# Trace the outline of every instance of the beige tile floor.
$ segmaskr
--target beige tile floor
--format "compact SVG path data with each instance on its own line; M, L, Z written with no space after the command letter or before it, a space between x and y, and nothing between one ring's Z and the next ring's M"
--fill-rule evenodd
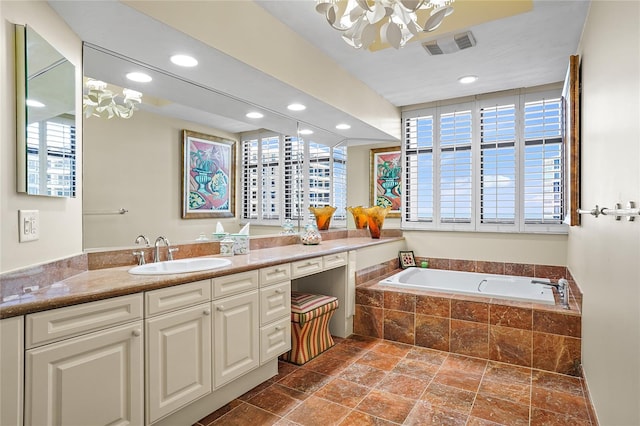
M597 425L584 392L582 379L484 360L362 336L352 336L347 339L336 338L336 345L302 367L279 361L279 374L199 421L193 426L226 425L303 425L307 426L348 425L465 425L470 426L511 425Z

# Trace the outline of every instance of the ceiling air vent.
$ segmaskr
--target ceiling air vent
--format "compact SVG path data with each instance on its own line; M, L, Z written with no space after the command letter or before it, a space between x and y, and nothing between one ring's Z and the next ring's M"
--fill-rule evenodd
M475 38L471 32L467 30L467 32L447 36L434 40L424 42L422 45L430 55L437 55L453 53L462 50L475 46L476 42Z

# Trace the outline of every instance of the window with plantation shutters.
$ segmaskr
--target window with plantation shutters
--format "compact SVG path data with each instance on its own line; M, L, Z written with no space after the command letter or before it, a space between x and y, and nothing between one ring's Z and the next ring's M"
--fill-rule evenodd
M307 221L312 218L308 207L330 205L339 207L334 216L335 221L346 220L346 148L342 147L333 148L325 145L284 135L268 134L270 135L246 135L242 141L242 219L253 220L257 223L279 225L286 219Z
M561 224L564 217L563 198L564 190L563 151L561 119L561 104L559 98L538 100L525 103L524 112L524 200L524 221L528 224Z
M472 102L407 111L403 113L404 140L402 145L404 164L402 225L404 229L425 229L564 233L567 227L562 222L564 218L564 164L561 104L558 91L523 93L516 91L493 98L485 95Z
M515 104L480 108L480 206L479 217L480 223L487 224L514 224L516 219L516 127Z
M74 120L61 116L51 119L32 123L27 126L27 184L29 193L74 197L76 192L76 183L75 179L76 173L76 137Z

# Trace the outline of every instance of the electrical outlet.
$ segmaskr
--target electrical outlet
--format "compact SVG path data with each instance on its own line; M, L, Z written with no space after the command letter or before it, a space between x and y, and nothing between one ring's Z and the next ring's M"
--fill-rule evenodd
M34 241L39 239L39 210L19 210L19 242L23 242Z

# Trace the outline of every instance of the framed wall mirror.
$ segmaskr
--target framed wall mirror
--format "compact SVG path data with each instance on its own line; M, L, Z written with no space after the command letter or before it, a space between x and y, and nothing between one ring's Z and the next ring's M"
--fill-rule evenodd
M16 83L17 191L33 195L61 197L76 197L76 126L75 103L76 98L75 75L75 66L29 26L16 25Z

